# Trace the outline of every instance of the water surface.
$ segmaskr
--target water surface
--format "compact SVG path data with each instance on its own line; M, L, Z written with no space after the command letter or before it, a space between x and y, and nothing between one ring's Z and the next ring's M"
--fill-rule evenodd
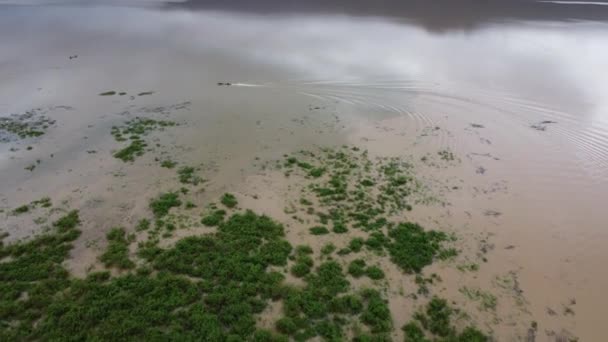
M160 188L150 163L135 164L119 186L111 184L126 167L111 157L112 139L108 130L134 113L160 110L184 125L180 134L168 138L178 159L215 166L219 187L234 184L248 175L252 158L272 158L293 150L316 144L366 143L378 152L415 153L449 149L461 158L466 167L446 173L470 183L469 193L453 198L454 212L501 211L500 220L477 223L477 230L495 233L497 244L517 245L516 252L497 252L497 266L519 270L533 316L549 330L569 329L584 341L600 341L608 332L602 322L608 308L608 276L601 271L608 260L605 204L608 200L608 17L608 8L600 2L464 1L379 1L299 1L190 1L180 2L144 1L64 1L0 2L0 116L41 108L58 123L41 139L0 143L0 199L7 208L52 193L72 196L85 205L97 196L114 199L144 196ZM576 297L578 306L575 317L555 317L546 315L547 305ZM504 184L504 195L475 197L497 184ZM110 90L128 92L127 96L102 97L97 94ZM99 216L125 208L105 203ZM23 168L40 160L33 173ZM218 82L232 82L232 87L218 86Z

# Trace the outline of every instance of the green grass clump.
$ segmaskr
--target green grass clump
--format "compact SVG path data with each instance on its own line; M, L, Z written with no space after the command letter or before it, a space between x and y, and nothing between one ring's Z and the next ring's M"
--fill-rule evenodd
M376 290L370 289L362 291L362 296L367 304L366 309L362 312L361 317L362 322L367 325L372 333L389 333L392 329L392 319L387 301L382 298L380 293Z
M177 172L179 177L179 181L184 184L188 184L197 185L203 181L203 179L195 174L196 170L194 167L186 166L182 166L184 167L179 168Z
M328 243L322 247L321 252L322 255L329 255L333 253L336 249L336 246L332 243Z
M322 226L316 226L309 229L310 233L314 235L324 235L329 234L329 230L326 227Z
M229 208L235 208L238 203L237 199L236 198L233 194L227 193L225 193L222 197L220 201L222 204Z
M461 293L471 300L478 301L480 305L480 309L485 310L495 310L497 305L497 298L492 294L483 290L475 288L470 288L465 286L459 289Z
M414 315L414 319L418 321L424 330L435 336L441 337L441 339L435 339L442 341L471 342L485 342L489 341L489 337L476 328L471 326L464 329L462 332L458 333L457 329L451 324L451 318L455 311L448 304L446 300L434 296L427 304L424 312L418 312ZM403 327L407 341L418 342L425 342L430 340L421 339L424 335L421 328L414 322L410 322Z
M332 230L334 233L338 234L342 234L348 232L348 229L344 223L340 222L334 222L334 224Z
M334 298L331 302L329 306L331 312L343 314L357 315L364 309L364 305L362 300L359 296L351 295L342 295L344 296Z
M103 262L106 267L115 267L121 269L131 269L135 267L135 263L129 259L129 245L130 243L127 239L125 229L120 227L115 227L106 236L108 243L107 249L100 257L100 261Z
M44 208L48 208L52 206L52 202L50 198L48 197L44 197L40 199L32 202L31 205L36 207L39 206Z
M170 160L163 160L160 165L164 168L173 169L177 164L177 162Z
M366 241L365 239L365 244L367 248L373 251L380 253L383 251L386 246L388 246L390 240L381 232L373 232L373 234L372 232Z
M29 212L30 209L28 205L23 205L18 207L14 209L13 209L12 213L15 215L18 215Z
M419 325L414 322L410 322L405 325L401 328L404 332L404 341L407 342L431 342L430 340L426 338L424 332L419 326Z
M202 218L201 223L205 225L206 226L217 226L222 223L226 214L226 210L216 210L211 213L211 214L207 215Z
M310 266L302 262L296 262L290 269L291 274L295 276L296 277L301 278L309 274L311 270Z
M294 319L287 317L283 317L276 322L275 325L278 331L284 333L288 335L294 334L298 329L298 327Z
M295 250L296 254L299 255L308 255L313 254L313 251L311 247L307 245L298 245Z
M314 178L318 178L322 176L325 173L326 169L324 168L314 168L310 170L308 174L310 176Z
M46 340L37 333L41 328L35 324L45 318L53 304L55 294L66 288L70 282L68 273L62 265L68 256L72 247L71 243L80 236L80 231L76 228L80 221L78 211L71 211L53 224L54 229L50 232L39 236L27 241L19 242L9 245L0 245L0 301L0 340L6 341L29 340L33 339Z
M351 261L348 267L348 273L354 277L357 278L361 277L361 276L365 275L366 271L365 272L366 262L362 259L354 259L356 260Z
M53 225L59 229L59 232L64 232L66 231L73 230L80 222L79 214L77 210L72 210L67 214L56 221Z
M124 162L130 161L130 162L134 161L136 157L144 155L144 150L147 145L144 141L140 140L133 140L128 146L114 153L114 157L123 161Z
M370 278L376 280L383 279L385 276L384 272L379 267L375 266L370 266L365 270L365 274Z
M136 231L144 231L149 229L150 227L150 220L146 219L141 219L138 223L136 227Z
M401 223L395 228L389 231L389 236L392 240L387 246L392 261L407 273L420 272L422 268L432 263L434 259L442 250L441 243L449 238L445 233L436 231L425 231L420 225L413 223Z
M353 252L360 252L365 243L365 240L362 238L353 238L349 243L349 249Z
M34 209L38 207L47 208L51 207L52 205L51 199L48 197L44 197L40 199L33 201L28 205L29 204L22 205L12 210L13 215L18 215L29 212L31 210L29 209Z
M344 335L343 330L344 321L339 319L335 314L339 313L360 312L361 308L357 309L357 301L339 296L348 291L350 286L342 271L342 267L336 261L328 261L321 264L314 272L305 276L306 286L302 288L290 288L284 296L284 316L290 320L279 320L295 323L289 325L289 329L282 331L297 340L308 339L318 336L328 340L342 339Z
M180 207L182 203L179 199L179 195L174 192L165 193L161 194L158 198L151 200L149 205L152 211L156 218L161 218L167 215L172 207Z
M55 121L46 116L40 114L41 109L33 109L21 114L12 114L9 116L0 117L0 132L3 136L3 139L8 139L5 141L10 141L11 135L22 139L37 137L44 135L46 131L50 126L55 124ZM27 150L32 150L31 146L27 146Z
M135 119L127 121L123 126L113 126L111 132L116 141L121 142L131 140L130 144L114 154L115 157L124 161L134 161L137 157L141 156L145 153L144 149L148 146L142 137L155 130L161 130L167 127L176 125L175 123L170 121L157 120L146 118L136 117Z

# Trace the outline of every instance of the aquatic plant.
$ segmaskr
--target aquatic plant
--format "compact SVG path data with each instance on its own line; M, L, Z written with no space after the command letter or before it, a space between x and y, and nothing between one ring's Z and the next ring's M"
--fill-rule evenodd
M222 204L229 208L235 208L238 203L237 199L236 198L233 194L227 193L225 193L222 197L220 201Z
M149 206L156 218L161 218L167 215L172 207L180 207L182 203L179 199L179 195L173 191L168 193L164 193L160 195L156 198L151 200Z
M314 235L324 235L329 234L329 230L326 227L322 226L316 226L309 229L310 233Z
M121 227L116 227L111 229L106 236L108 243L107 249L100 257L100 261L103 262L106 267L115 267L121 269L130 269L135 267L135 263L129 259L129 242L127 238L125 229Z

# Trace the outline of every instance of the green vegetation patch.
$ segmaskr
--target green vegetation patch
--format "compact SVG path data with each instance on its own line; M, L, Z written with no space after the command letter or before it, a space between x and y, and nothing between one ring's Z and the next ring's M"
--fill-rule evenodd
M316 226L309 229L310 233L314 235L324 235L329 234L329 229L328 231L327 227L321 226Z
M212 227L213 226L217 226L223 222L224 218L226 215L226 211L224 210L214 210L213 212L207 215L202 218L201 223L205 225L206 226Z
M469 299L474 301L478 301L481 310L495 310L497 305L497 297L490 293L477 288L462 287L458 290Z
M151 200L149 206L156 218L161 218L167 215L172 207L180 207L182 203L179 198L179 194L175 192L171 192L167 193L160 194L158 198Z
M403 270L408 273L415 272L420 272L422 268L432 263L442 250L442 242L448 240L447 234L435 230L425 231L420 225L413 223L401 223L396 227L389 231L389 236L392 240L387 246L392 261L396 264Z
M63 261L67 258L72 247L71 243L80 236L80 231L76 228L80 221L78 211L71 211L54 223L52 232L41 235L31 240L10 245L0 245L0 301L0 340L7 341L42 339L44 331L40 325L34 325L40 320L44 321L55 304L54 296L69 286L70 282L68 273L62 266Z
M233 194L227 193L225 193L222 197L220 201L222 204L228 208L235 208L238 203L237 199L236 198Z
M103 262L106 267L115 267L121 269L130 269L135 267L135 263L129 259L129 247L130 241L128 241L126 234L125 229L121 227L112 228L106 236L108 243L107 249L100 257L100 261Z
M55 124L56 121L42 114L42 110L38 109L34 109L21 114L12 114L6 117L0 117L0 142L7 142L19 139L33 138L41 136L45 134L48 128Z
M166 249L158 248L157 253L149 256L149 265L121 276L113 277L107 272L94 273L83 279L70 278L62 264L68 256L72 241L78 237L79 231L75 228L79 221L77 212L72 212L54 223L55 231L31 241L0 247L0 305L0 340L196 340L215 341L238 340L285 341L283 336L257 329L255 316L264 310L270 300L281 298L283 292L282 275L268 270L271 265L285 265L292 248L285 239L282 226L268 218L249 212L234 215L220 225L216 234L180 240L174 247ZM124 229L114 229L107 235L110 242L125 243Z
M114 153L114 157L118 158L125 162L129 161L130 162L134 161L137 157L142 156L145 152L145 148L149 146L144 140L145 136L154 131L163 130L167 127L175 126L177 123L170 121L158 120L147 118L135 117L137 118L127 121L123 126L113 126L111 132L111 133L117 142L121 142L130 141L130 144Z
M177 162L170 160L163 160L160 165L164 168L173 169L177 164Z
M405 334L405 340L413 342L447 341L466 342L488 342L490 338L474 327L468 327L460 332L453 326L451 320L455 310L449 306L446 300L434 296L427 304L425 310L417 312L414 316L415 321L409 322L402 328ZM423 330L424 330L435 339L426 339Z
M121 149L114 153L114 157L123 161L124 162L130 162L134 161L136 157L142 156L145 152L147 145L144 141L137 139L139 140L134 140L127 146Z
M179 177L179 181L184 184L198 185L200 183L204 181L200 176L196 175L196 169L193 167L188 166L184 166L180 168L179 168L177 172Z

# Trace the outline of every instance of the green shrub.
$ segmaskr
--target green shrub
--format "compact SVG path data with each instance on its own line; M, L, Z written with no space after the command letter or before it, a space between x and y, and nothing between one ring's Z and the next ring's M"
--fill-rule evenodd
M379 267L375 266L370 266L365 270L365 274L370 278L376 280L383 279L385 276L384 272Z
M297 262L291 267L290 271L293 275L299 278L301 278L305 276L310 273L311 269L311 267L305 264L300 262Z
M313 251L311 247L307 245L298 245L295 249L296 256L297 255L306 255L313 254Z
M361 248L362 248L365 242L366 241L362 238L353 238L349 243L349 249L353 252L360 252Z
M127 241L125 229L118 227L112 229L106 236L108 242L108 246L105 252L100 256L100 260L104 263L106 267L116 267L120 269L130 269L135 266L134 262L129 259L129 242Z
M441 250L441 243L447 239L447 235L441 232L433 231L424 231L422 227L414 223L403 223L388 232L392 240L388 245L388 250L392 261L407 272L420 272L422 268L432 263L434 259Z
M404 340L406 342L431 342L425 336L424 332L423 331L417 324L413 322L410 322L405 325L404 325L402 329L404 332L405 337Z
M182 166L184 167L179 168L177 172L178 173L179 181L184 184L188 184L197 185L203 181L203 179L195 174L196 170L194 167L186 166Z
M227 193L226 193L222 196L221 201L221 203L227 207L230 208L234 208L238 203L236 198L233 194Z
M297 325L295 323L292 318L287 317L286 317L279 319L275 324L278 331L286 334L291 335L295 333L298 329Z
M344 223L340 222L336 223L334 222L333 228L332 230L334 233L341 234L348 232L348 229Z
M326 227L322 226L316 226L309 229L310 233L314 235L324 235L329 234L329 230Z
M333 243L329 243L322 247L321 251L322 255L329 255L335 251L336 249L335 245L331 244Z
M182 203L179 199L179 195L173 191L168 193L163 193L157 198L150 201L150 207L153 213L157 218L161 218L167 215L172 207L180 207Z
M163 160L161 163L161 167L170 169L174 168L177 164L178 163L171 160Z
M361 319L363 323L369 326L372 333L381 333L390 332L392 329L392 320L387 301L383 299L378 291L370 289L362 291L363 297L367 303L367 306L361 315Z
M29 212L29 208L30 209L28 205L23 205L16 208L12 211L14 215L18 215L24 213Z
M144 148L148 146L144 141L140 140L133 140L128 146L114 153L114 157L123 161L124 162L130 161L130 162L134 161L136 157L144 155Z
M209 226L211 227L220 225L223 221L226 214L226 210L215 210L210 214L202 218L201 223L205 225L205 226Z
M366 273L365 269L366 265L366 262L362 259L356 259L352 261L351 261L348 267L348 273L353 276L353 277L358 278L362 276Z

